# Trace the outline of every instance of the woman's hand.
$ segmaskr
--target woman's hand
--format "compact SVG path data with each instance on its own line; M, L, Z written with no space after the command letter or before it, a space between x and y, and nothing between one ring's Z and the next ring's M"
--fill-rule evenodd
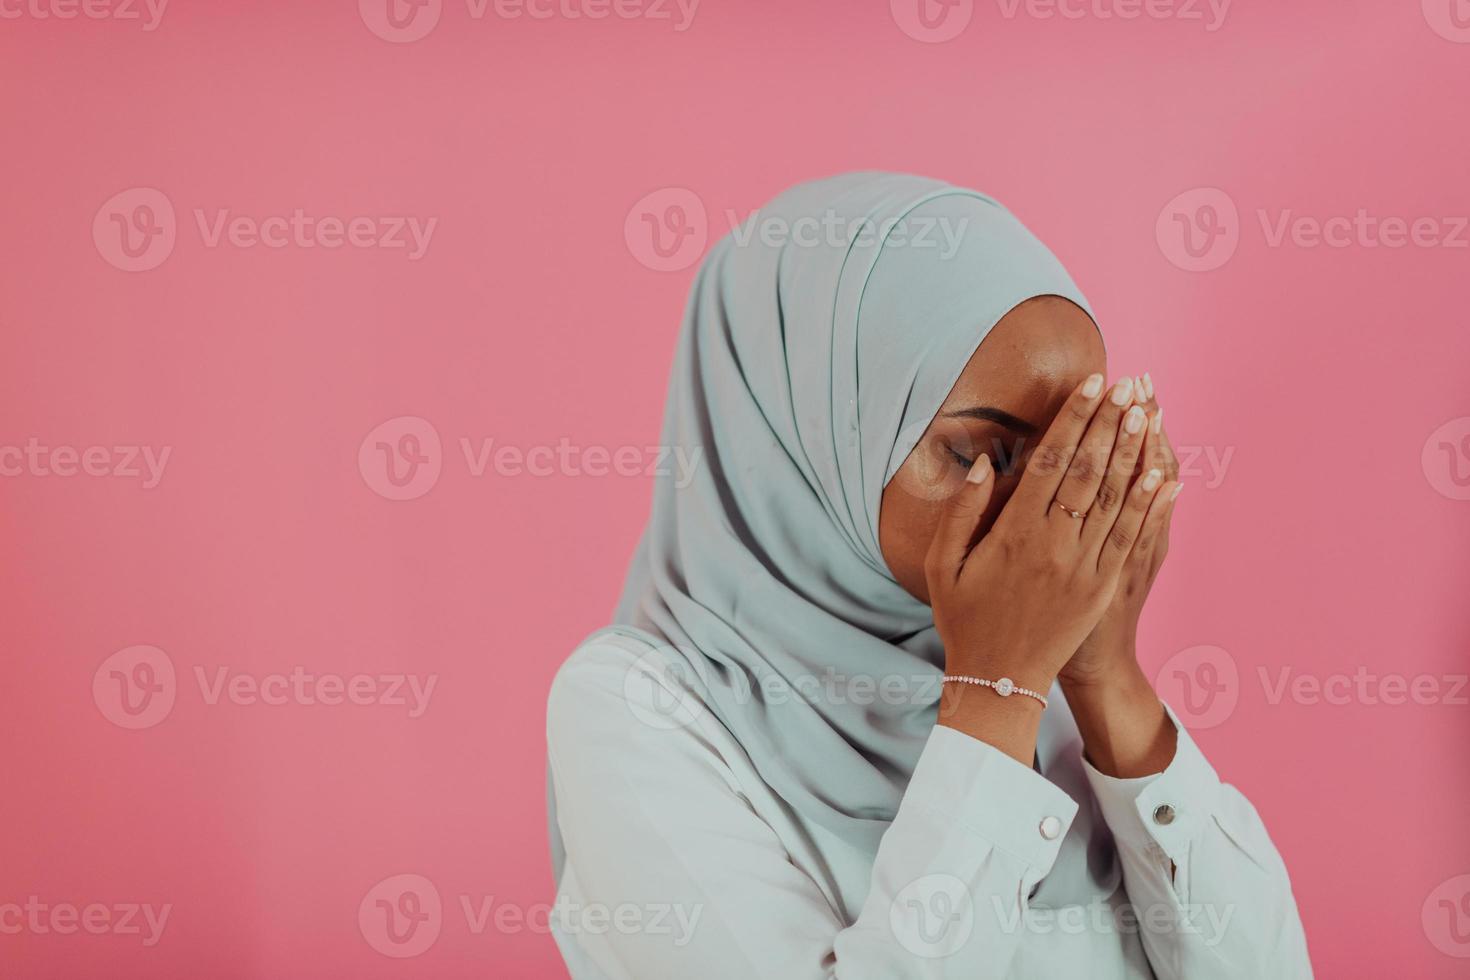
M977 459L964 487L948 501L924 566L937 629L946 650L946 671L995 679L1007 676L1020 686L1044 692L1099 621L1113 597L1119 577L1162 481L1147 478L1128 485L1144 440L1145 412L1133 403L1133 381L1125 378L1103 399L1101 376L1093 375L1073 392L1030 458L1020 484L988 534L977 543L976 537L994 485L988 457ZM1001 698L991 691L960 691L949 685L940 721L999 747L1027 765L1031 763L1040 704L1025 696Z
M1072 686L1100 683L1136 667L1136 633L1142 609L1167 554L1174 501L1181 489L1178 460L1162 424L1163 413L1157 402L1151 377L1135 378L1134 393L1135 403L1148 414L1148 423L1144 447L1138 463L1128 464L1130 480L1137 468L1143 471L1137 478L1144 479L1151 470L1160 473L1163 484L1121 572L1118 587L1101 619L1060 673L1062 684Z
M1097 769L1112 776L1130 779L1163 771L1174 757L1177 732L1137 661L1136 636L1141 610L1168 551L1169 529L1178 490L1178 461L1162 425L1162 409L1158 406L1151 378L1146 375L1135 384L1136 405L1148 413L1147 435L1141 456L1139 484L1157 474L1162 484L1125 562L1116 591L1101 619L1060 673L1059 679L1083 739L1085 755ZM1134 464L1129 464L1127 477L1134 480Z

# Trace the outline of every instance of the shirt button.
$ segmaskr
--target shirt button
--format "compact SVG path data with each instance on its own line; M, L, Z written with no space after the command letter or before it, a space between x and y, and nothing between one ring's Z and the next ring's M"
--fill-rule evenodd
M1061 823L1060 819L1054 816L1047 816L1041 820L1039 827L1039 831L1042 837L1047 840L1054 840L1061 834Z
M1170 804L1160 804L1153 812L1153 818L1155 823L1166 826L1172 824L1176 815L1175 809Z

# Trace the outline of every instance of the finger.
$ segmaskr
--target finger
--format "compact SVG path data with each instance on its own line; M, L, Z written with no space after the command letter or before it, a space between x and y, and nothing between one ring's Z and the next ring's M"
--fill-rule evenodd
M1093 541L1106 535L1113 525L1126 498L1129 487L1134 483L1137 463L1145 444L1147 417L1143 408L1136 403L1124 413L1123 420L1112 455L1106 464L1103 479L1083 525L1082 533L1084 538Z
M1133 548L1133 553L1152 554L1161 536L1167 535L1174 508L1175 502L1183 488L1182 482L1166 482L1159 491L1150 507Z
M1104 378L1099 374L1092 374L1073 391L1028 459L1022 478L1012 499L1020 509L1041 512L1050 507L1069 462L1095 414L1101 400Z
M1163 426L1163 410L1160 406L1149 421L1147 444L1144 451L1143 458L1145 467L1156 467L1163 473L1166 479L1174 480L1179 478L1179 463L1171 443Z
M972 465L961 488L947 500L942 511L937 529L926 554L925 571L931 585L937 583L951 584L958 578L959 572L974 542L974 538L990 500L995 482L988 454L981 454Z
M1135 402L1140 405L1148 412L1152 413L1157 406L1153 384L1150 374L1146 372L1139 376L1135 377Z
M1162 473L1156 469L1150 469L1129 491L1124 504L1114 523L1098 545L1098 570L1106 574L1116 574L1122 567L1132 550L1151 506L1164 485Z
M1122 420L1132 401L1134 383L1131 378L1124 378L1112 387L1108 397L1097 411L1069 465L1067 471L1054 496L1055 500L1071 511L1086 513L1092 507L1119 436Z

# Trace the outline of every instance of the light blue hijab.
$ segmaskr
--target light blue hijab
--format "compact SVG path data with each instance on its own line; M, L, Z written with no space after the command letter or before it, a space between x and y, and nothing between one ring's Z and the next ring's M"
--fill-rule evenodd
M743 746L761 776L801 819L871 853L891 821L935 719L943 657L930 609L895 582L878 545L879 505L885 486L918 441L981 341L1007 312L1030 297L1058 294L1091 311L1059 260L1009 212L986 195L922 177L859 172L804 184L785 192L713 248L697 273L680 334L663 425L662 444L699 461L691 482L679 488L671 474L656 482L651 517L631 564L612 630L640 636L677 660L680 681L711 710ZM558 879L563 859L553 812L553 852ZM847 685L840 678L870 678L871 689Z

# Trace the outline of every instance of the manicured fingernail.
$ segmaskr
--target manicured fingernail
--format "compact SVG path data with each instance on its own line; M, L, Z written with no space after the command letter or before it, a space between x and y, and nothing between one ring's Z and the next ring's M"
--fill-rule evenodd
M1180 494L1184 488L1184 484L1180 483L1175 486L1175 487L1171 494L1171 500L1176 499Z
M1158 488L1162 478L1162 473L1157 469L1151 469L1144 478L1142 482L1142 487L1144 491L1151 492Z
M1104 380L1102 374L1093 374L1087 378L1082 388L1083 395L1088 398L1094 398L1100 393Z
M1149 373L1145 372L1142 378L1144 386L1146 397L1153 400L1155 392L1153 383Z
M1128 404L1132 396L1132 379L1125 378L1114 386L1110 399L1113 404L1121 407Z
M981 454L974 462L966 478L969 483L976 484L983 484L991 474L991 467L987 454Z
M1125 431L1129 434L1136 434L1142 429L1146 419L1146 414L1139 406L1135 405L1125 414L1124 425Z
M1151 429L1152 433L1157 434L1160 432L1163 409L1159 407L1151 422Z

